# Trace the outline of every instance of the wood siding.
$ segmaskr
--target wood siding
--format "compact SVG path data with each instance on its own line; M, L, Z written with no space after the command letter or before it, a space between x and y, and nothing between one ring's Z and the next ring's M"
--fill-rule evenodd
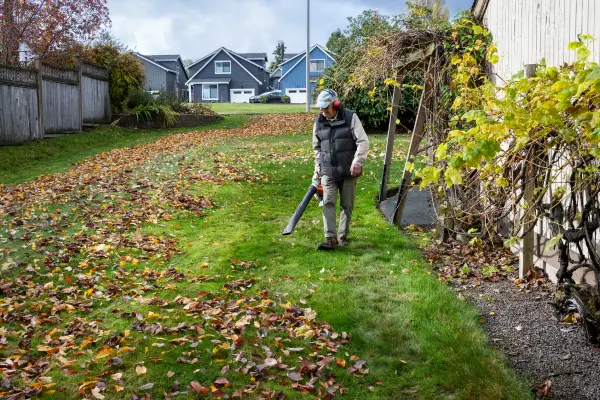
M110 106L109 85L108 81L99 80L84 76L82 78L82 90L83 94L82 98L83 104L83 121L89 123L110 123L111 113Z
M596 0L489 0L488 6L483 15L483 22L491 32L498 47L499 61L493 68L492 78L497 85L501 85L515 74L522 70L525 64L538 64L544 57L548 66L559 66L566 62L571 63L576 60L576 52L568 49L568 42L578 41L577 34L588 33L597 39L588 45L591 51L590 61L600 62L600 1ZM556 282L556 272L559 268L558 253L555 247L547 246L548 242L553 236L550 230L550 221L544 217L535 227L534 244L534 263L546 272L552 280ZM557 184L553 184L550 191L547 195L545 201L550 202L551 192L568 181L570 170L561 168L562 160L555 166L559 177ZM576 273L575 278L593 284L590 273L586 276ZM478 2L475 12L485 3ZM510 217L504 222L507 226L511 225ZM568 195L564 202L565 207L569 202ZM515 252L520 252L520 247L514 246ZM599 243L595 233L594 240Z
M140 62L144 65L145 77L144 90L149 91L154 91L167 90L167 75L169 72L143 59L139 58Z
M79 86L60 82L44 80L42 89L43 97L43 117L45 133L68 132L76 132L80 130L79 97Z
M38 102L37 99L38 93L37 88L14 86L0 83L0 145L20 144L25 142L42 138L42 133L40 132Z
M280 88L285 93L286 89L306 88L306 57L304 55L282 65L282 74L287 74L280 82ZM333 65L334 61L319 48L315 47L310 53L311 60L325 60L325 69ZM310 93L312 93L316 85L316 81L324 72L310 72L311 83L310 88Z
M592 53L590 59L600 63L600 1L596 0L490 0L482 20L493 35L494 41L497 45L500 61L493 68L493 72L498 75L492 78L499 85L521 70L525 64L536 64L544 58L549 66L558 66L565 62L572 62L576 60L576 52L568 49L568 42L577 41L577 34L588 33L597 39L589 45Z
M0 66L0 145L19 144L32 140L43 139L45 133L76 132L81 130L82 116L90 122L110 122L111 117L107 70L90 64L81 63L78 70L60 69L41 64L35 69Z

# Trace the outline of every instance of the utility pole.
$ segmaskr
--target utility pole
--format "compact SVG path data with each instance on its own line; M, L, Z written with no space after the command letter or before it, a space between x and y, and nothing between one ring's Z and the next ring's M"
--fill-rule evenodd
M307 32L306 55L306 112L309 113L310 111L310 100L311 96L310 89L310 0L307 0Z

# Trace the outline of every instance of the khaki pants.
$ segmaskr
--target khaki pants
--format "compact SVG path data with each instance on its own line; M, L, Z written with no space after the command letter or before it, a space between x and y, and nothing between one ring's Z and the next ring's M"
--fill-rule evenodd
M353 210L356 190L357 178L349 178L335 182L329 176L323 176L321 181L323 188L323 216L325 237L335 237L344 235L348 235L351 218ZM336 234L336 210L338 190L340 194L340 220L338 229Z

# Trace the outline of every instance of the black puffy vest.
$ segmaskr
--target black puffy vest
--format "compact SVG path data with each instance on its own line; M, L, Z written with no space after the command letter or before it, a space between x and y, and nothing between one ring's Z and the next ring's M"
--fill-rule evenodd
M320 156L321 175L330 177L335 181L350 177L351 175L351 165L355 155L357 148L356 142L352 134L351 127L351 123L354 115L354 111L346 110L340 106L335 120L329 121L321 114L317 117L316 126L316 134L320 142L321 149Z

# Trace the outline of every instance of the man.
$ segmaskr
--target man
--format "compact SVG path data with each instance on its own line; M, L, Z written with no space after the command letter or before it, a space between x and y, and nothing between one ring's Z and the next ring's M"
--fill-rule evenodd
M318 250L332 250L339 246L346 246L348 242L348 236L350 223L354 205L357 180L361 174L369 149L369 140L358 117L353 111L345 110L338 100L336 93L330 89L326 89L319 94L316 105L321 111L314 124L312 143L316 155L315 164L315 180L320 180L323 188L323 214L325 241L318 245ZM336 208L338 191L340 195L340 206L341 210L339 225L336 233Z

